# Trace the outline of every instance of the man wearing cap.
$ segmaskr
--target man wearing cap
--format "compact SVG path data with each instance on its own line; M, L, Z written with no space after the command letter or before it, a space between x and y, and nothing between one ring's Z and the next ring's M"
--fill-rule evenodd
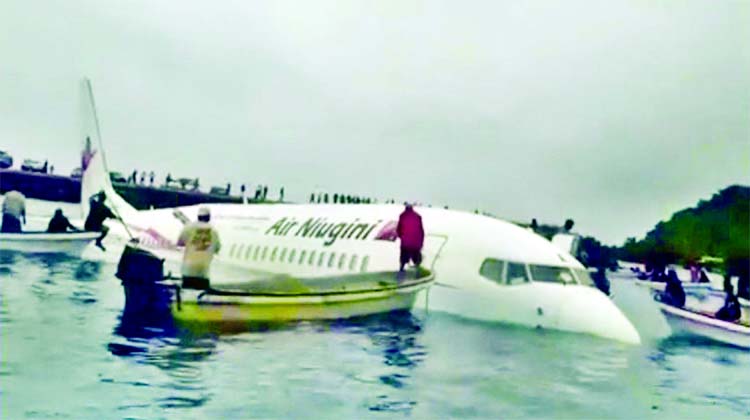
M210 209L203 207L198 210L198 221L187 224L183 229L178 240L178 246L184 246L185 248L182 267L183 287L189 288L204 289L209 286L209 271L213 256L219 252L221 246L218 232L210 225Z

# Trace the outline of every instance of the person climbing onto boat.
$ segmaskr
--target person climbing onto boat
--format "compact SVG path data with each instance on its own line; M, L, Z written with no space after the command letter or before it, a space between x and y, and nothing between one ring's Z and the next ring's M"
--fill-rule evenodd
M423 246L424 236L424 231L421 217L413 208L411 204L406 203L405 208L399 217L396 231L397 235L400 240L400 261L399 276L403 276L405 265L411 261L416 265L416 276L419 277L419 270L422 260L422 256L421 251Z
M25 196L17 191L13 190L6 193L2 208L2 224L0 227L0 232L5 233L21 233L22 231L21 225L26 223Z
M724 321L735 322L741 318L741 306L739 301L734 292L734 289L731 283L725 281L724 287L726 294L725 301L723 307L719 309L715 315L716 318Z
M686 299L685 292L679 279L676 273L673 269L670 269L665 277L666 277L666 283L665 290L658 295L658 299L663 303L680 308L684 307Z
M74 226L69 222L68 218L64 216L62 209L56 209L54 214L48 225L47 232L50 233L64 233L68 231L69 228L72 231L79 231L79 229Z
M185 247L182 266L183 288L204 289L209 287L209 271L213 256L220 251L221 245L218 233L210 223L211 216L209 208L203 207L198 210L198 221L187 224L180 234L177 244Z
M105 191L101 191L91 197L89 201L90 209L84 224L84 228L86 231L101 232L100 237L96 240L95 245L103 251L107 249L103 246L102 241L106 236L109 230L109 228L102 223L108 218L117 219L117 217L105 203L106 197Z

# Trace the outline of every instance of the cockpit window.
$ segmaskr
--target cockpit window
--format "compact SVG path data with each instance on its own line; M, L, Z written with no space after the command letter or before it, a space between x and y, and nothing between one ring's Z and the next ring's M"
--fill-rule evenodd
M529 281L525 265L522 264L509 262L507 265L507 284L512 285L525 283Z
M564 267L534 265L530 265L531 276L533 281L567 284L575 284L576 281L570 268Z
M480 268L480 275L488 279L496 282L502 284L503 282L503 261L492 259L486 259L482 264Z
M579 283L586 286L596 287L596 285L590 275L588 271L584 269L575 269L573 270L577 278Z

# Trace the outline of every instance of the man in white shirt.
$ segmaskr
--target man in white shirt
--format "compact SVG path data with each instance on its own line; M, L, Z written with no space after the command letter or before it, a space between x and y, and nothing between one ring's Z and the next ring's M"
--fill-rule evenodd
M0 228L0 232L7 233L19 233L23 230L21 228L21 223L26 224L25 199L23 194L14 190L6 193L2 208L2 225Z
M183 287L189 288L206 289L209 285L209 271L213 256L219 252L221 246L218 232L210 225L210 209L203 207L198 210L198 221L187 224L183 229L178 240L178 246L184 246L185 248L182 267Z

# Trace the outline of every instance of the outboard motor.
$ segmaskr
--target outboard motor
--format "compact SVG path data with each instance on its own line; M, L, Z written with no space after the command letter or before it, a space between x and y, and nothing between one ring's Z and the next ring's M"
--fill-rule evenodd
M141 315L158 316L170 311L171 292L168 286L161 283L164 279L163 268L164 260L134 244L127 244L121 256L115 276L120 279L125 293L125 304L124 315Z

